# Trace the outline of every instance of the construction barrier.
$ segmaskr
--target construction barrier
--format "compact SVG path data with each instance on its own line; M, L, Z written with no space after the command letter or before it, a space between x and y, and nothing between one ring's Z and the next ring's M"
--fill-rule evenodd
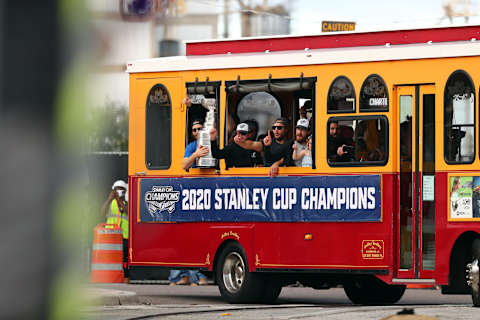
M122 229L114 225L108 225L101 223L96 226L94 230L91 271L91 283L124 283L123 258Z

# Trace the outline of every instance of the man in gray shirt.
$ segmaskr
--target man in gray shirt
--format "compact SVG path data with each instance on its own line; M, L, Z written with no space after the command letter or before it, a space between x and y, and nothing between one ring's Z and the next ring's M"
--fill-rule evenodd
M307 150L307 139L309 135L310 131L309 130L309 121L306 119L301 118L297 121L294 146L296 147L296 154L301 153L302 150ZM299 160L294 160L295 167L296 166L301 167L302 165L302 158L297 159Z

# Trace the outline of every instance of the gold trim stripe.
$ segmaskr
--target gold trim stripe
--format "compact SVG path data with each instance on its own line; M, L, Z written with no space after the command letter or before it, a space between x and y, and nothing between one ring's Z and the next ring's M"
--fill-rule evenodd
M261 263L256 266L261 267L267 267L265 266L274 267L272 266L279 267L298 267L319 268L328 268L332 267L349 268L386 268L390 267L386 265L366 266L346 265L293 265L273 264L265 264Z

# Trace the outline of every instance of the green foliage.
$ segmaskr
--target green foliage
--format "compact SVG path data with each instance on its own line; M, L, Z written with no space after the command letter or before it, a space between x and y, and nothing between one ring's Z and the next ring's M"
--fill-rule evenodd
M88 120L88 131L89 151L93 152L106 151L113 151L117 152L122 151L128 151L128 108L126 105L111 101L107 101L105 107L96 107L89 110L87 118Z

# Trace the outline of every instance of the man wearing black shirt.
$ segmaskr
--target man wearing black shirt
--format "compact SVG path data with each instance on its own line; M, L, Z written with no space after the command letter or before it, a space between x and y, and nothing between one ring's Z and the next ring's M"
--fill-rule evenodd
M254 119L249 119L244 121L248 126L248 133L246 136L246 140L256 141L257 140L258 128L258 122ZM264 164L263 158L261 154L261 152L253 151L252 149L251 153L252 161L253 162L255 166L263 166Z
M235 142L226 146L222 149L219 149L216 142L217 132L215 128L213 128L210 133L211 145L212 156L217 159L225 159L227 168L232 167L253 167L255 163L255 157L252 157L252 153L255 153L255 151L248 150L241 147ZM240 123L237 127L236 132L236 138L241 141L245 141L249 132L249 128L248 124L244 123Z
M293 166L292 154L293 150L292 149L293 140L287 140L286 137L289 121L285 118L278 118L272 127L272 131L269 131L267 136L264 138L263 143L251 141L239 141L239 139L234 139L234 141L245 149L254 150L259 152L264 150L265 166L270 166L269 175L273 177L278 175L278 167L283 165L288 166Z
M265 147L264 151L265 161L265 165L270 167L270 176L276 176L278 173L278 167L282 165L288 166L292 164L292 148L293 140L287 140L286 136L288 129L288 120L284 118L278 118L272 127L273 136L273 140L271 136L271 132L269 130L269 135L265 138L264 143Z

